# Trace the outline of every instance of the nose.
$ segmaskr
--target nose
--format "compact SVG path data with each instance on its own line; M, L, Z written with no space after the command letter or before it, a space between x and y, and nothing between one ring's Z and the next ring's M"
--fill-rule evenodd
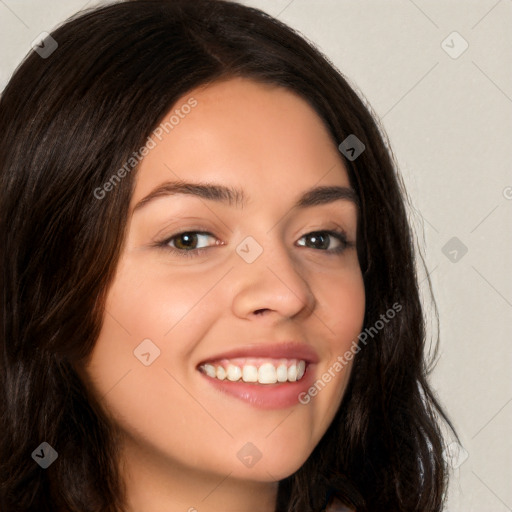
M307 279L302 275L300 267L286 248L281 244L269 240L267 246L263 247L263 251L253 262L249 263L236 255L237 261L236 269L231 276L234 293L232 305L233 313L240 318L250 318L261 314L269 315L274 314L283 317L294 318L300 315L308 316L312 314L316 301Z

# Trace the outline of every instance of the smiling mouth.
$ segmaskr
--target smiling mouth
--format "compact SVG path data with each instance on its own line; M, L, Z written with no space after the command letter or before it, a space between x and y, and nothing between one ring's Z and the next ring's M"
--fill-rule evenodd
M198 369L209 377L220 381L235 382L240 382L269 385L290 382L296 382L301 380L305 373L307 365L307 361L300 359L295 359L245 358L238 358L234 359L224 359L201 364Z

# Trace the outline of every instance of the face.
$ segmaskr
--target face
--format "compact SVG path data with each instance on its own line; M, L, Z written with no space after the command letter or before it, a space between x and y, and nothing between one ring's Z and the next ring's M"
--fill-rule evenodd
M355 341L363 325L365 293L356 251L357 211L342 158L320 118L304 100L286 89L237 78L195 89L178 101L172 110L180 109L179 122L153 133L151 147L137 171L125 244L108 297L101 334L81 373L124 434L127 451L149 466L182 475L223 476L261 482L277 481L295 472L306 460L330 424L340 404L353 363L334 365ZM240 192L229 201L227 193L199 187L177 188L176 182L225 187ZM181 108L191 97L197 102L192 108ZM166 188L147 198L166 182Z

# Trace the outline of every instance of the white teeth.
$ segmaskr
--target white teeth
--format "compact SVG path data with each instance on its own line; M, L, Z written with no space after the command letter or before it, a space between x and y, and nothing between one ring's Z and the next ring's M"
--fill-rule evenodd
M305 361L302 360L298 362L297 369L297 380L300 380L303 376L305 372L305 368L306 366Z
M258 371L258 382L264 384L272 384L277 382L277 378L276 369L272 363L265 363L261 365Z
M280 382L286 382L288 378L288 370L286 364L280 364L277 368L277 381Z
M256 366L252 365L244 365L242 372L242 378L244 382L258 382L258 370Z
M295 382L297 379L297 365L293 364L288 368L288 380L292 382Z
M237 381L241 378L242 374L242 370L237 366L230 364L229 366L228 364L227 375L227 379L231 381Z
M234 382L241 381L251 383L270 384L299 381L303 376L306 368L306 362L303 360L287 360L283 359L277 364L269 362L261 364L259 368L254 364L243 364L239 365L228 362L227 366L206 363L201 366L202 371L211 378L216 378L220 380L228 380Z
M206 374L210 377L216 377L216 369L213 365L209 364L206 364L203 366Z

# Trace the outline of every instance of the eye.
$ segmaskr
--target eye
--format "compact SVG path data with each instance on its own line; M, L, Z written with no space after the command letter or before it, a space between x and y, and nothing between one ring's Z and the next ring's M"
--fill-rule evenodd
M214 237L211 234L202 232L185 232L174 236L170 241L175 239L175 247L179 249L196 249L205 247L197 247L198 242L202 239L200 238L203 237L203 240L209 236Z
M178 233L171 236L160 242L156 242L156 246L179 256L192 257L201 255L211 247L224 244L217 239L212 233L203 231L195 231L191 230ZM348 241L345 232L332 230L323 230L308 233L299 239L297 245L335 255L343 252L356 244ZM208 238L212 238L214 242L210 244L206 243ZM330 247L333 245L334 240L334 247Z
M194 231L189 231L176 234L166 239L157 245L168 249L172 252L178 253L186 256L190 256L202 253L205 250L210 246L206 242L206 245L198 246L201 242L205 243L207 238L209 237L217 240L215 236L208 232ZM219 245L218 243L210 244L211 245Z
M349 247L353 246L354 244L348 241L345 232L341 231L327 230L319 231L309 233L303 236L300 240L309 240L310 244L298 242L298 245L314 249L318 249L331 254L339 254ZM332 238L336 240L337 244L333 247L330 248Z

